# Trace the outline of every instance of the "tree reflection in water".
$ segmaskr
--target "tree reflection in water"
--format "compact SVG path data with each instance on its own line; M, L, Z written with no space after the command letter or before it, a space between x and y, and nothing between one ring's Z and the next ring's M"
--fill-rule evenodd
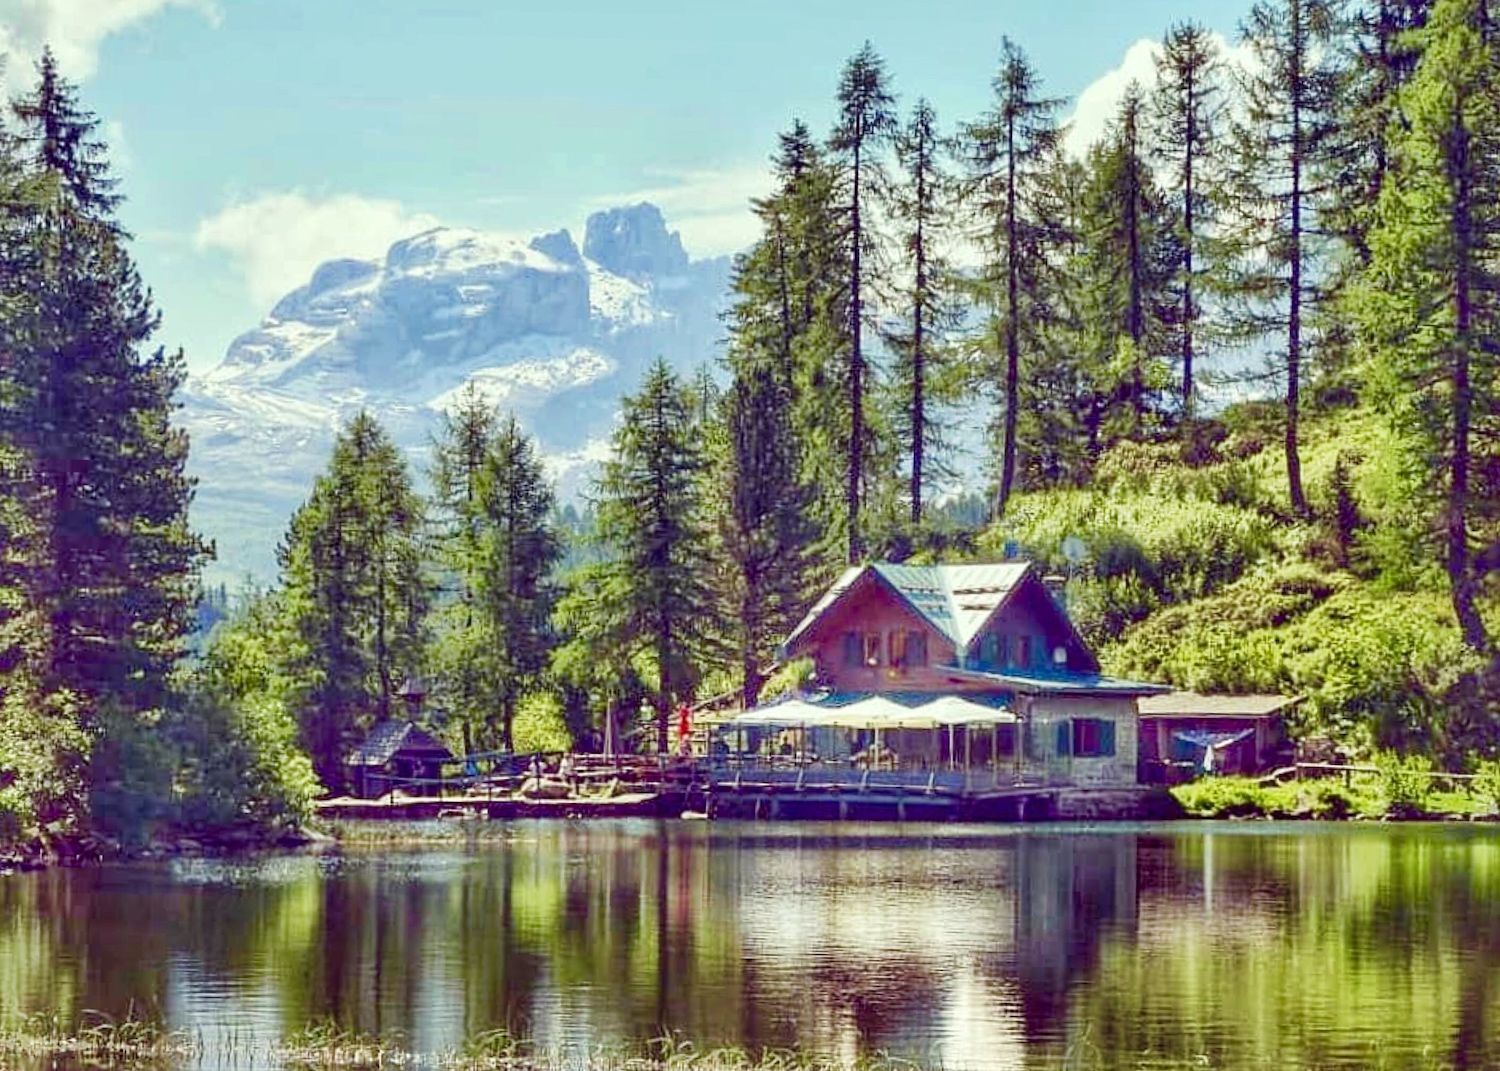
M804 1048L847 1056L881 1049L954 1066L1042 1064L1082 1053L1109 1067L1150 1052L1172 1067L1207 1058L1214 1067L1366 1067L1374 1054L1387 1066L1493 1066L1500 1055L1495 1024L1500 931L1500 835L1473 829L1202 826L1107 830L616 822L488 825L467 842L233 863L193 862L33 874L0 879L0 1020L39 1012L76 1020L86 1009L154 1015L215 1038L265 1042L325 1019L351 1031L400 1036L408 1047L434 1052L497 1026L568 1051L671 1033L707 1045Z

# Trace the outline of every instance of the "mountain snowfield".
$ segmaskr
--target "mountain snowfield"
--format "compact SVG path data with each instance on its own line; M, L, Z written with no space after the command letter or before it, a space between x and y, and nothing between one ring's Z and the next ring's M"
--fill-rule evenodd
M233 583L248 573L265 582L275 576L275 548L292 514L327 463L336 431L361 408L371 411L407 453L415 474L424 475L441 415L471 381L500 409L511 411L537 440L564 499L577 496L604 458L622 394L635 389L646 367L659 355L682 371L716 359L723 334L719 314L727 296L730 259L692 260L655 206L645 203L596 213L588 219L581 251L566 229L531 239L441 227L396 242L380 260L333 259L317 268L308 283L282 298L260 326L234 339L220 365L185 385L180 418L192 437L191 473L199 479L193 522L218 548L205 579Z

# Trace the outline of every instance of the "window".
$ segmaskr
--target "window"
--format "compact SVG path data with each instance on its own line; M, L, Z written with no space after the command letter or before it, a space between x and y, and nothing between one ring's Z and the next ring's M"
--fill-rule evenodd
M1021 636L1018 640L1017 665L1022 668L1031 666L1033 657L1033 642L1031 636Z
M891 630L887 637L888 655L888 664L893 667L903 667L907 665L907 633L901 629Z
M994 637L995 646L994 667L999 668L1007 668L1010 663L1010 645L1008 636L998 635Z
M902 668L927 665L927 637L924 632L916 631L893 630L888 636L888 647L889 665Z
M1114 720L1087 718L1073 718L1072 752L1075 757L1110 757L1115 755L1115 725Z
M880 665L881 659L881 636L879 632L863 634L863 664L871 667Z

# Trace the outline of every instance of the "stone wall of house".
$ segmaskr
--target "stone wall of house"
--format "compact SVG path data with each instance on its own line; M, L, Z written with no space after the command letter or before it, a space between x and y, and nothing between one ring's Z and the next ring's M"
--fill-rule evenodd
M1139 726L1135 698L1109 696L1073 697L1039 696L1029 702L1030 727L1036 747L1035 759L1060 773L1065 769L1070 771L1069 780L1078 786L1095 787L1133 785L1137 783L1137 765ZM1056 755L1056 727L1059 722L1077 719L1095 719L1111 721L1115 727L1115 749L1113 755L1104 757L1060 756Z

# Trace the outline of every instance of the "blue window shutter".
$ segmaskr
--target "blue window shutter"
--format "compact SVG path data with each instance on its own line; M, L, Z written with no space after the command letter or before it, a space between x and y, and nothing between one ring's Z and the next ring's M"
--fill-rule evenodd
M1056 725L1056 753L1060 756L1071 754L1071 745L1070 722L1062 721Z
M1099 720L1099 756L1114 756L1116 752L1115 736L1116 724L1113 720Z
M862 640L858 633L851 631L844 633L844 665L849 666L857 666L862 664Z

